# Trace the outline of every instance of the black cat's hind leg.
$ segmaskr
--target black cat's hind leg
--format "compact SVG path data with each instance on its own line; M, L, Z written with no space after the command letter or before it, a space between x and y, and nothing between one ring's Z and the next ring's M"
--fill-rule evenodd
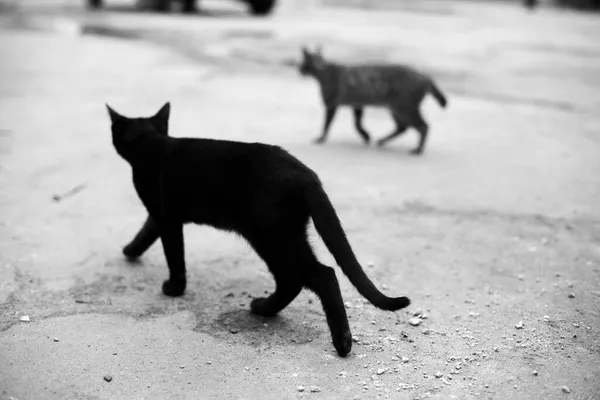
M302 279L303 262L311 255L306 252L311 249L302 234L290 237L286 235L281 235L276 239L254 240L252 244L259 255L266 263L276 282L276 289L269 297L263 298L255 298L251 303L251 311L255 314L267 317L272 317L282 310L296 298L303 288Z
M310 274L305 281L305 286L316 294L320 298L326 317L327 322L330 329L333 345L340 356L344 357L351 351L352 345L352 336L350 330L345 307L343 301L338 281L332 268L316 262L314 267L308 273Z
M407 131L408 125L404 122L404 118L400 115L391 110L392 116L395 122L396 126L395 130L387 136L377 141L377 146L382 147L386 144L391 140L397 137L402 135Z
M354 107L353 109L353 113L354 117L355 127L357 131L362 138L366 145L370 143L370 138L369 134L363 126L362 122L364 111L365 110L361 107Z
M414 155L420 155L423 153L427 138L428 137L429 127L420 114L419 114L413 123L414 128L418 131L420 135L420 139L417 148L413 149L410 153Z
M133 260L138 258L156 242L160 236L159 228L151 216L148 216L144 224L132 241L123 248L123 253L128 259Z
M274 293L265 298L256 298L251 301L251 310L254 314L266 317L273 317L282 310L294 300L302 290L302 284L298 281L283 277L276 277L276 288Z
M324 123L323 130L321 136L315 140L316 143L321 144L325 142L328 135L330 126L333 120L337 110L337 106L326 106L325 118Z
M165 295L173 297L180 296L185 292L186 286L186 272L184 250L183 227L181 223L166 221L162 221L159 225L161 239L169 270L169 279L163 283L162 290Z

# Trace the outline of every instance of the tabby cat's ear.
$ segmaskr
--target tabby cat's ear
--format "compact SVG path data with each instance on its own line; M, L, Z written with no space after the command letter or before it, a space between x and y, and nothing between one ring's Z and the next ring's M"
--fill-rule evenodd
M122 121L126 119L125 117L119 114L115 111L107 104L106 103L106 107L107 109L112 123L116 123L120 121Z
M161 134L168 135L168 124L170 113L170 104L168 101L151 119Z

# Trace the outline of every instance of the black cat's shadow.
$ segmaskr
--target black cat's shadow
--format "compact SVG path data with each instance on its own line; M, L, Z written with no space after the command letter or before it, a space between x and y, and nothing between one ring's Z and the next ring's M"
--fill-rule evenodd
M259 348L281 345L298 345L308 343L321 338L327 337L326 326L322 311L311 306L307 307L290 306L274 317L266 317L253 314L250 309L250 303L253 298L268 295L265 291L254 288L255 294L234 295L230 293L217 300L214 308L206 305L216 300L202 295L203 284L198 283L206 280L197 276L190 279L191 284L182 297L169 297L157 292L156 304L149 305L154 313L164 314L173 309L187 309L195 314L197 323L193 330L197 332L201 332L232 343L237 343ZM117 263L121 264L129 268L140 268L146 266L142 258L132 259L122 256ZM233 286L252 287L252 282L238 282ZM147 284L158 289L159 280L151 279Z
M242 308L230 309L222 312L213 320L200 319L193 331L206 333L229 342L245 344L254 347L270 347L276 345L298 345L311 342L327 335L325 331L318 327L326 327L326 325L317 321L301 322L303 318L296 314L301 311L296 308L289 311L290 316L278 315L271 317L264 317L253 314L248 308ZM286 313L285 309L282 314Z

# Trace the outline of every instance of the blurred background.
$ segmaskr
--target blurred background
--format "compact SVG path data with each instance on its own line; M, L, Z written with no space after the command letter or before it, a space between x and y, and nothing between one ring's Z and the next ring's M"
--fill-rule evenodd
M239 399L325 398L464 399L600 399L600 61L598 0L485 1L433 0L204 0L196 2L153 0L0 0L0 399L127 398L216 398ZM273 289L273 282L261 260L237 237L205 227L186 227L188 291L181 299L166 299L159 292L167 271L161 246L155 244L138 265L129 265L120 252L146 217L131 183L130 169L113 150L105 102L127 117L152 116L166 101L171 101L170 135L270 143L285 148L320 174L358 257L372 279L386 294L410 296L412 308L392 315L369 307L337 269L355 341L350 358L335 357L319 301L310 293L302 293L276 320L263 320L248 314L250 299ZM364 145L354 130L351 111L340 108L326 145L314 145L325 117L317 82L299 75L300 48L320 46L326 58L344 63L404 63L431 75L450 100L446 110L427 97L421 108L431 128L424 156L409 156L419 138L413 130L383 148ZM366 108L364 125L376 141L394 128L387 110ZM335 264L311 227L315 248L323 262Z

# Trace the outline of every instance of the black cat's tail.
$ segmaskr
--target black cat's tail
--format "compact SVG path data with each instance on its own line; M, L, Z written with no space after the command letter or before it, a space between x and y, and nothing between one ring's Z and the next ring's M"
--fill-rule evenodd
M409 299L405 297L392 298L385 295L377 289L365 273L354 254L334 208L318 180L310 185L305 192L311 215L317 231L322 238L326 246L350 281L356 288L358 292L375 306L383 310L394 311L407 307L410 303Z
M436 99L440 105L441 107L445 108L447 105L447 100L445 96L437 86L432 82L430 82L429 91Z

